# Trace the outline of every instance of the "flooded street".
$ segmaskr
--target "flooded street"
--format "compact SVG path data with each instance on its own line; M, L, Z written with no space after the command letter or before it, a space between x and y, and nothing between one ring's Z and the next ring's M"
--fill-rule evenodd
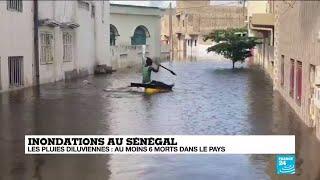
M200 61L186 62L182 61L170 64L164 63L167 67L172 68L177 74L176 78L163 69L152 78L162 81L175 84L173 92L157 94L149 96L137 91L125 89L131 82L141 82L141 74L137 72L119 72L106 76L91 77L70 82L61 82L44 85L39 88L31 88L0 94L0 180L78 180L135 179L139 180L168 179L244 179L248 180L267 179L294 179L315 180L320 179L320 145L317 141L311 129L305 127L279 94L272 91L272 82L263 71L244 67L233 71L229 62L211 61ZM179 135L239 135L296 134L297 172L295 176L275 176L275 160L273 155L109 155L24 155L24 134L67 134L132 135L136 134Z

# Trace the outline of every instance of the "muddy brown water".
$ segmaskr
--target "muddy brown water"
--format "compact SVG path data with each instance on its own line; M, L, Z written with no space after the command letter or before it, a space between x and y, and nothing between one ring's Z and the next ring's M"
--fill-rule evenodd
M231 71L229 62L209 61L182 61L164 65L173 69L179 76L173 77L163 69L152 78L176 84L173 92L147 96L140 92L130 91L125 87L131 82L139 82L141 78L139 73L133 71L119 72L106 76L90 77L68 82L60 82L43 85L39 88L30 88L0 94L0 180L70 180L143 179L148 180L161 179L243 179L247 180L266 179L306 179L315 180L320 179L320 146L313 133L312 129L305 127L280 95L272 90L272 82L264 72L258 69L244 67ZM24 134L126 134L205 135L289 134L296 134L297 175L292 176L275 176L275 157L271 155L24 155Z

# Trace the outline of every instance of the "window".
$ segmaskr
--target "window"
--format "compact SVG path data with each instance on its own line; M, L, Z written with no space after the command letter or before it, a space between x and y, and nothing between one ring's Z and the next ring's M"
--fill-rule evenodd
M301 105L301 101L302 89L302 62L298 61L297 60L296 73L296 101L298 105Z
M113 35L111 35L110 38L110 46L115 46L116 44L116 37Z
M184 26L184 19L182 22L183 28Z
M294 97L294 69L295 63L293 59L291 59L291 63L290 74L290 86L289 93L292 98Z
M309 81L312 87L313 85L313 84L315 81L315 72L316 68L315 65L311 64L310 63L309 74Z
M147 28L141 25L142 26L139 26L135 29L133 37L131 37L131 45L146 45L147 36L148 37L150 37L149 30L148 32Z
M110 24L110 46L115 46L116 44L116 37L119 36L120 36L117 29L114 25Z
M78 3L78 7L82 9L86 9L85 10L89 11L90 6L89 3L81 0L79 0Z
M94 18L95 16L95 7L96 6L92 5L91 13L91 17Z
M9 86L12 87L18 87L23 86L23 57L21 56L12 56L8 57L8 65L9 71L8 69L9 75Z
M40 35L40 62L41 64L45 64L52 63L53 61L53 34L49 32L41 32Z
M284 55L281 55L281 62L280 67L281 65L280 70L281 75L280 76L281 84L282 88L284 85Z
M68 32L64 32L63 35L63 61L66 62L71 62L73 58L73 38L72 33Z
M187 40L187 43L189 47L190 45L190 40Z
M21 12L23 11L23 1L21 0L7 0L7 9L10 10Z
M197 40L195 40L195 46L197 46Z
M175 16L177 17L178 25L180 25L180 15Z

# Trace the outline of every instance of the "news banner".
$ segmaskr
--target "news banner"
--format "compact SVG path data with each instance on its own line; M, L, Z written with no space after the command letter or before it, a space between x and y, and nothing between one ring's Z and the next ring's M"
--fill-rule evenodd
M77 135L25 135L25 154L295 154L295 136L291 135L238 135L236 136L226 135L158 135Z

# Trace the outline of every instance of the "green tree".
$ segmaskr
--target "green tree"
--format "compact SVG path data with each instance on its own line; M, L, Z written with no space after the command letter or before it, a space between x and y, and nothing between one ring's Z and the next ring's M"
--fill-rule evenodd
M258 38L254 37L248 37L247 34L247 29L243 28L238 28L234 29L229 29L217 30L210 33L204 37L204 41L211 40L215 42L216 44L212 46L207 49L207 52L215 52L218 54L222 55L226 58L231 60L233 64L233 69L236 62L241 62L242 64L245 60L245 59L252 56L250 50L251 49L256 46L256 45L261 43Z

